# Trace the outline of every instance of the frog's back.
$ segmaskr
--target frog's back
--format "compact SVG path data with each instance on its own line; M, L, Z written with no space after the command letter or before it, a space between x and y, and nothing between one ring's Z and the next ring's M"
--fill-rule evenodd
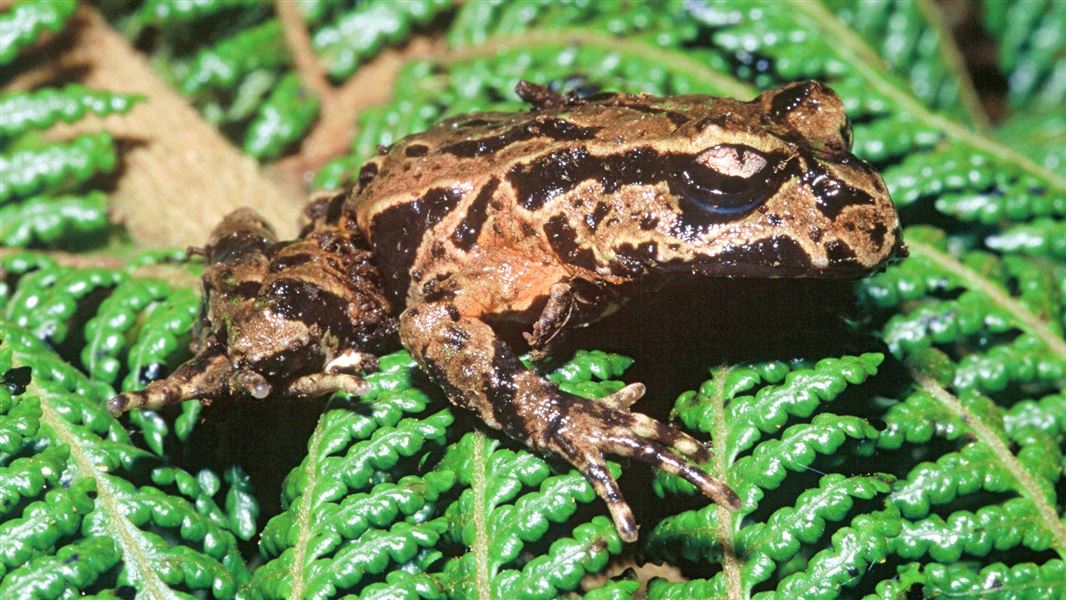
M472 254L491 248L525 246L527 250L552 253L539 217L556 211L551 185L581 175L566 172L566 155L576 150L607 154L624 144L674 138L678 125L690 118L654 104L664 100L645 96L608 96L604 100L517 113L473 113L449 119L422 133L404 138L368 161L362 168L349 201L349 208L375 250L392 299L400 303L411 285L442 276L468 262ZM629 100L620 106L618 99Z
M839 97L812 81L771 91L749 102L698 95L660 98L643 95L603 94L584 99L560 99L527 112L470 114L449 119L421 134L407 136L365 164L347 208L373 246L393 303L418 296L427 283L446 277L483 253L513 250L532 256L549 256L582 277L622 281L658 268L730 276L808 277L857 276L880 266L899 245L898 221L881 177L849 152L850 135Z

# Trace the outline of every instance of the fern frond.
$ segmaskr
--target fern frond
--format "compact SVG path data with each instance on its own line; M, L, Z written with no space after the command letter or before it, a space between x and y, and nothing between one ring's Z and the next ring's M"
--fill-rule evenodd
M10 247L26 247L32 245L52 245L69 239L86 238L103 233L109 226L107 196L101 192L91 192L83 196L71 195L57 197L35 196L17 203L0 206L0 244Z
M44 31L59 32L74 13L77 7L76 0L56 0L48 2L18 2L11 9L0 14L0 65L6 65L12 62L20 50L36 41Z
M111 136L105 133L83 134L70 142L51 144L39 150L26 150L0 155L0 205L17 197L68 190L87 181L96 174L111 172L117 165L117 156Z
M856 499L868 500L887 494L892 477L881 475L854 477L828 473L816 488L800 493L794 506L777 509L765 523L751 523L745 518L755 512L767 491L779 488L790 473L801 473L812 467L816 456L834 454L848 438L857 440L857 448L870 447L878 432L863 419L824 412L811 416L851 385L859 385L875 374L883 358L879 353L823 360L812 366L772 362L717 368L699 390L680 395L673 414L689 427L710 435L715 445L714 470L723 475L745 503L736 514L714 505L665 517L653 528L645 547L652 559L675 561L679 559L722 565L722 571L712 579L681 584L658 583L648 590L652 597L681 597L688 592L719 596L747 596L755 586L772 578L777 567L790 561L804 546L821 538L829 522L839 522L849 517ZM837 582L849 578L849 569L865 570L866 565L884 557L885 539L876 542L876 533L898 528L898 519L888 513L857 516L850 527L837 531L841 546L862 538L874 554L850 553L853 564L836 560L837 571L810 571L781 580L780 585L798 589L814 581ZM657 474L656 493L692 493L691 485ZM807 419L782 430L787 422ZM754 395L743 394L759 387Z
M1066 96L1066 60L1061 51L1066 39L1066 6L1051 0L1017 3L1000 3L985 0L981 3L985 26L998 43L997 48L1001 66L1008 79L1009 100L1017 109L1030 110L1044 108L1061 108Z
M286 148L302 138L319 114L319 103L314 97L303 90L298 77L290 73L280 80L265 102L260 105L259 112L246 132L244 144L244 151L258 159L270 159L279 157Z
M1056 382L1066 367L1066 344L1063 340L1063 297L1051 270L1020 260L1001 259L987 252L967 251L956 257L942 232L929 228L910 228L906 234L912 257L863 283L864 296L881 308L903 308L885 323L883 334L893 352L901 357L935 346L962 357L955 385L961 389L975 388L987 392L1002 391L1009 382Z
M32 129L45 129L59 122L72 123L91 113L101 116L127 113L134 105L145 100L143 96L91 90L77 84L71 84L61 88L45 88L31 92L6 93L0 101L0 138L12 138Z
M272 69L285 65L290 57L285 44L280 23L275 20L270 20L221 41L217 45L201 50L191 61L180 80L180 89L186 94L193 95L210 91L231 90L248 74L258 69Z
M892 70L906 79L914 95L930 106L983 128L988 128L988 120L966 72L966 67L937 3L925 0L913 1L882 0L858 4L837 0L831 0L824 3L841 21L871 43L872 49L890 65Z
M7 370L29 367L33 372L27 384L15 390L16 402L0 402L5 410L0 421L6 421L12 413L32 420L20 448L9 454L23 456L15 461L61 461L61 466L38 472L53 483L19 488L20 501L5 508L16 511L0 528L5 537L37 530L38 534L10 546L20 562L3 575L1 595L25 594L29 590L52 597L71 589L104 592L126 585L160 597L204 590L218 597L233 597L248 575L233 534L217 522L226 520L225 514L192 475L153 460L152 455L133 445L127 434L103 407L113 391L107 385L89 380L28 332L5 323L0 329L4 348L11 358ZM45 510L55 524L63 523L62 536L42 525ZM0 496L10 497L13 480ZM108 580L104 574L115 569L117 578ZM10 398L12 394L6 387L0 393Z
M355 71L359 64L375 54L384 46L405 39L413 28L426 23L452 5L446 0L413 0L405 2L393 2L377 0L369 0L359 3L350 11L336 18L333 22L318 29L313 35L312 42L315 50L322 58L330 75L341 80Z

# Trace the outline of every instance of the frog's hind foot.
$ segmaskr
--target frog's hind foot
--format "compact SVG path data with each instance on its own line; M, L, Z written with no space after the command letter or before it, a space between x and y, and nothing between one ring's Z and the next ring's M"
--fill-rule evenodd
M627 408L644 394L644 385L633 384L601 400L588 400L559 393L562 398L553 403L556 415L543 433L542 444L567 459L590 481L597 493L607 504L620 536L628 543L637 539L637 525L630 508L622 496L619 486L608 470L604 455L616 455L636 459L683 478L693 484L704 494L719 504L734 510L741 506L740 499L723 481L712 476L699 467L686 461L685 457L700 463L708 462L713 455L702 443L685 433L643 414L630 412Z
M235 372L231 363L225 355L220 353L206 353L197 355L183 364L172 374L166 378L149 383L143 390L127 392L115 396L108 403L109 412L117 416L124 412L137 408L155 409L195 398L208 398L217 396L229 387L232 379L239 379L240 372ZM255 386L259 381L247 381L248 385Z

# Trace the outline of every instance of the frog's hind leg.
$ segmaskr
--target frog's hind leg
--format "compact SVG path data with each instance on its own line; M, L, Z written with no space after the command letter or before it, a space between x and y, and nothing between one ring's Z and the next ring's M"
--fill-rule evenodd
M540 451L553 453L567 460L583 474L607 504L621 538L629 543L637 538L637 524L606 464L605 455L632 457L683 477L715 501L733 510L741 505L738 496L724 483L684 458L706 463L712 455L698 440L661 422L628 410L644 393L644 386L635 383L602 400L590 400L566 393L534 371L523 366L515 353L482 318L497 305L491 267L478 271L474 265L469 273L460 273L454 285L441 286L447 293L433 294L409 306L400 317L400 339L432 380L439 384L454 403L477 412L485 423Z
M139 408L153 409L195 398L216 398L227 393L235 371L229 359L221 352L215 351L200 354L184 363L171 375L163 379L151 382L142 390L122 393L112 398L108 403L108 409L116 415L128 410Z

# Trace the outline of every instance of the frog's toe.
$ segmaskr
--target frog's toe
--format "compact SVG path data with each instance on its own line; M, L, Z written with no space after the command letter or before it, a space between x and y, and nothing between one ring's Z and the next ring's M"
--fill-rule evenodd
M643 383L631 383L620 390L598 400L598 402L605 404L610 407L617 410L623 411L627 409L644 396L646 389Z
M300 377L292 381L284 391L285 395L301 398L313 398L339 391L343 391L353 395L363 395L369 392L371 387L367 381L358 376L342 373L316 373Z
M609 471L602 453L594 449L590 449L576 456L568 456L570 461L585 477L591 484L599 497L606 503L620 537L626 542L636 542L638 526L632 511L626 502L616 481Z
M713 459L713 454L703 443L680 430L640 413L629 413L628 415L632 420L631 431L643 438L655 441L674 449L683 455L690 458L698 463L705 463Z
M234 373L232 365L225 355L201 353L186 362L167 378L150 382L143 390L122 393L110 399L108 403L108 410L116 416L124 412L138 408L156 409L190 399L211 397L225 392L228 380Z
M373 354L352 349L346 349L326 364L323 370L328 374L344 373L353 374L362 371L372 371L378 369L378 364L377 357Z
M608 471L603 455L615 455L635 459L681 477L696 486L701 492L721 505L734 510L741 506L740 499L725 482L710 475L698 466L687 461L685 457L705 464L713 454L699 441L683 432L645 415L631 412L626 408L644 393L643 385L634 384L605 399L593 400L564 396L568 401L555 404L563 408L543 432L546 446L563 456L585 475L599 495L607 504L622 540L629 542L636 540L637 531L632 512L622 497L618 485Z
M737 495L725 482L710 475L700 468L687 462L683 458L666 446L658 442L635 435L624 435L611 438L610 448L605 450L611 453L632 458L647 463L667 472L678 476L692 483L705 495L721 505L733 510L741 508L741 500Z

